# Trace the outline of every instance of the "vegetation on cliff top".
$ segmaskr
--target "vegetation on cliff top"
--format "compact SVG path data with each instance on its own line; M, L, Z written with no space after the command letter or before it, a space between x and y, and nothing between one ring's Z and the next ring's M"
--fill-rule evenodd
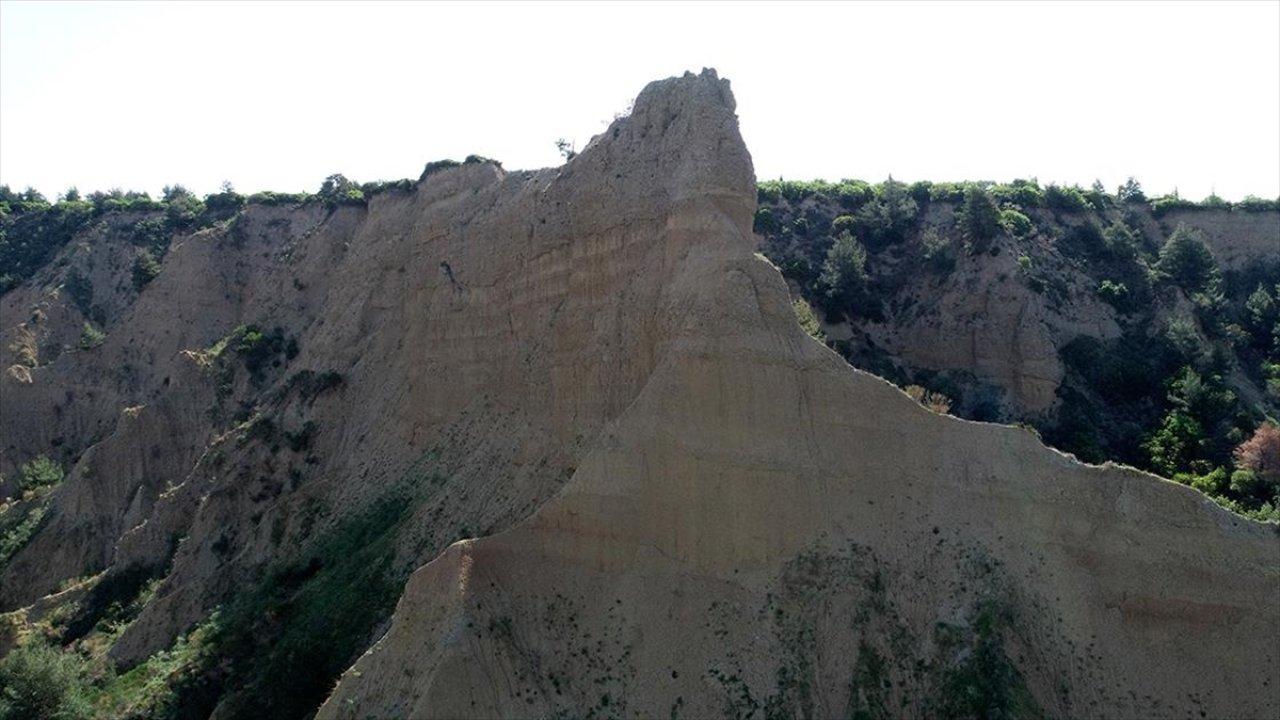
M1132 178L1112 194L1101 188L1043 186L1031 179L1006 183L902 183L890 179L884 182L760 182L756 229L764 238L764 251L828 322L849 322L855 337L829 343L853 363L913 389L917 398L969 418L1031 424L1049 443L1091 462L1114 460L1156 472L1202 490L1227 507L1255 518L1280 520L1280 477L1265 469L1280 452L1273 433L1280 404L1280 256L1227 271L1220 267L1201 232L1185 224L1166 224L1172 212L1275 213L1280 202L1251 198L1232 204L1214 196L1196 204L1173 195L1149 200ZM1091 293L1112 307L1123 334L1113 340L1082 334L1060 348L1066 374L1055 411L1047 415L1010 413L977 375L914 367L873 344L858 327L895 322L895 315L916 312L910 290L928 282L944 287L961 261L973 272L1003 251L1015 254L1018 277L1053 309L1062 309L1075 292ZM821 327L806 318L807 331L821 338Z

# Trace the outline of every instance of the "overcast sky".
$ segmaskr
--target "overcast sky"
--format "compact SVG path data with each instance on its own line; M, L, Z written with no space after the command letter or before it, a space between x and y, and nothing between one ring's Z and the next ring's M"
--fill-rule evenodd
M476 153L502 160L508 168L538 168L559 162L553 141L564 136L583 146L651 80L711 65L733 82L743 132L761 178L999 180L1026 177L1086 185L1099 177L1110 189L1133 173L1151 194L1177 189L1186 197L1280 196L1280 2L1144 3L658 4L206 4L29 3L0 1L0 183L34 186L51 196L74 184L84 191L114 187L151 191L176 181L204 194L229 179L239 191L316 189L324 176L339 171L358 181L417 177L425 161Z

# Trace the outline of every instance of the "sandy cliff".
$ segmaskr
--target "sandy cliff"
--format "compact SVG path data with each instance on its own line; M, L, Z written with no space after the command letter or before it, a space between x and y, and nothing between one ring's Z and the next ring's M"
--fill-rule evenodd
M1194 491L1129 469L1087 467L1044 447L1028 432L931 414L881 379L856 371L798 328L780 273L754 251L755 182L727 82L708 71L650 84L633 108L562 168L516 173L482 161L440 171L361 206L246 207L228 223L176 238L159 275L139 293L118 281L137 249L106 224L0 302L0 395L0 472L47 453L69 468L32 537L0 569L0 611L78 602L141 573L160 582L109 649L120 668L135 666L223 608L223 622L253 593L286 595L241 630L261 644L211 663L229 695L202 698L217 716L305 715L328 695L321 717L457 717L960 716L995 707L1019 717L1265 717L1280 710L1280 534L1225 512ZM75 347L83 319L64 289L71 268L90 279L106 338L99 347ZM257 662L302 636L311 655ZM368 589L339 609L317 588ZM249 323L280 340L241 352ZM298 686L270 700L252 685L284 678ZM331 693L332 678L369 647Z
M719 176L700 163L646 179L659 186L715 189L670 206L659 231L668 245L682 250L656 313L669 319L650 373L633 403L602 432L561 493L510 531L455 544L411 578L387 635L348 672L322 711L321 717L593 716L856 715L870 717L966 714L975 696L1021 715L1134 717L1265 716L1280 710L1279 537L1273 528L1237 519L1186 488L1129 470L1083 466L1044 447L1025 431L934 416L882 381L851 369L796 326L781 276L753 252L749 188L743 177ZM716 116L717 133L688 137L690 155L743 154L727 95L705 91L720 82L704 74L652 85L636 103L637 116L620 122L585 155L590 158L647 141L635 126L648 124L654 95L681 96L678 113Z

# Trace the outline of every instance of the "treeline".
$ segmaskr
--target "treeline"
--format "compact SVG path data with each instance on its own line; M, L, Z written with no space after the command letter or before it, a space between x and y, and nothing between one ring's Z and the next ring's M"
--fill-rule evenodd
M1171 210L1239 210L1247 212L1280 211L1280 199L1266 199L1250 195L1238 202L1231 202L1213 194L1198 202L1183 198L1176 192L1149 199L1137 180L1131 177L1110 194L1098 180L1088 189L1075 185L1040 184L1035 180L1015 180L1009 183L996 183L987 181L934 183L929 181L902 183L891 179L880 185L854 179L831 182L822 180L804 181L782 180L762 181L757 184L761 204L784 200L794 203L811 198L821 201L832 201L850 208L870 200L888 186L897 186L916 203L941 202L962 203L968 191L974 188L983 190L999 201L1011 201L1024 208L1046 208L1067 212L1102 211L1130 204L1146 204L1157 218Z

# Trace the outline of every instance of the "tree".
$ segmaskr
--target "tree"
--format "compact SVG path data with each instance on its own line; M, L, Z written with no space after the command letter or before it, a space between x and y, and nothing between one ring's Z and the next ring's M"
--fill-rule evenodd
M1127 203L1145 203L1147 199L1140 184L1134 177L1130 176L1124 183L1120 185L1117 191L1117 198L1120 202Z
M38 718L50 720L74 720L90 717L91 709L88 699L89 683L86 661L74 652L68 652L37 642L13 649L0 662L0 718Z
M351 204L363 204L365 200L364 194L357 184L339 173L328 176L322 183L318 195L325 205L331 208L338 205Z
M867 280L866 265L867 251L850 233L844 232L838 236L827 253L818 282L828 298L839 307L847 307L856 301L861 294Z
M62 201L73 202L81 201L81 194L75 186L72 186L65 191L62 197Z
M1280 485L1280 428L1269 422L1263 422L1250 438L1237 446L1233 454L1238 467L1256 473L1260 479L1272 485Z
M1148 452L1152 467L1166 477L1170 477L1189 466L1192 460L1199 455L1205 441L1204 429L1196 419L1180 409L1175 409L1166 415L1160 427L1144 445L1144 449Z
M577 153L574 148L574 144L563 138L558 138L555 142L558 151L564 158L566 162L574 159Z
M1216 262L1201 233L1188 227L1184 224L1179 224L1160 251L1156 268L1173 282L1189 292L1203 291L1217 276Z
M875 199L863 207L858 214L859 219L866 221L870 226L864 232L870 233L876 247L900 242L914 223L919 209L918 203L911 196L907 185L895 180L890 176L877 190Z
M1116 221L1102 231L1102 235L1107 251L1113 256L1119 259L1128 260L1136 259L1138 252L1138 239L1130 228L1121 221Z
M987 190L975 184L971 184L965 189L964 200L957 214L957 221L962 236L977 250L983 250L987 241L994 237L1000 230L1000 212Z
M191 197L194 198L194 195L181 184L165 185L162 191L162 201L166 203L170 203L181 198Z
M1247 313L1246 320L1257 345L1265 348L1271 340L1271 335L1280 320L1280 309L1264 285L1260 284L1248 298L1245 305Z
M28 462L21 467L17 485L20 491L32 490L55 485L62 481L65 473L59 464L45 456L41 455Z

